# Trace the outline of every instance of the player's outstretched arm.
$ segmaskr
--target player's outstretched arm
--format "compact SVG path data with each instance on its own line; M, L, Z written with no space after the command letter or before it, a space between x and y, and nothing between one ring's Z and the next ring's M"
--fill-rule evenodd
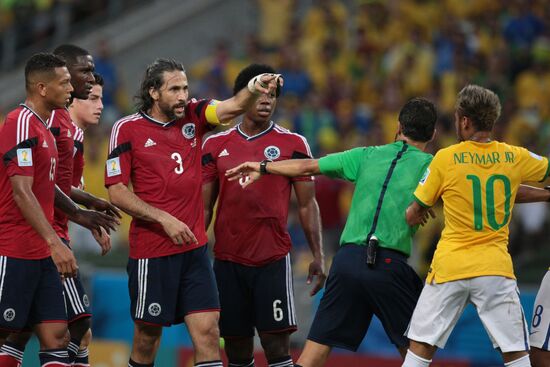
M550 201L550 186L547 186L543 189L527 185L520 185L515 199L515 203L525 203L542 202L546 202Z
M243 177L250 177L243 185L243 188L260 178L262 174L275 174L289 177L293 177L317 175L321 173L317 159L291 159L274 162L270 162L264 161L264 169L262 169L262 162L246 162L238 166L227 171L226 176L231 181L237 180Z
M431 208L421 206L418 202L414 201L414 202L410 204L406 211L406 220L409 226L423 225L427 223L430 217L435 218L435 214Z
M71 189L71 193L70 198L75 202L79 204L83 205L87 208L103 212L111 216L115 217L122 218L119 209L108 201L101 198L97 197L90 193L80 189L73 186Z
M119 183L109 186L108 191L111 202L126 213L135 218L150 222L157 223L161 225L166 233L176 245L189 244L194 244L198 243L197 239L187 225L170 214L151 205L142 200L130 190L122 183Z
M248 84L248 88L244 88L234 96L217 104L216 113L218 119L223 123L227 123L245 112L252 106L259 95L274 93L278 85L282 87L283 85L283 77L279 74L274 74L264 73L252 78Z
M116 226L120 224L119 220L116 218L100 212L81 208L75 203L56 186L55 199L55 206L64 212L71 221L80 225L92 231L99 232L103 227L108 233L111 229L116 231Z
M204 212L205 228L207 231L212 219L214 206L218 196L219 190L219 180L215 180L211 182L203 183L202 188L202 195L204 207Z
M50 248L53 260L60 274L64 277L75 277L78 269L75 257L70 249L62 243L47 219L37 199L32 191L33 177L29 176L16 176L10 177L14 200L26 220L32 227L46 242Z
M310 292L310 296L314 296L318 291L322 289L326 279L323 248L322 243L321 222L319 206L315 198L315 184L311 181L297 181L293 185L298 203L298 209L300 221L306 237L309 246L313 256L313 260L309 265L307 283L311 284L315 276L317 276L317 281Z

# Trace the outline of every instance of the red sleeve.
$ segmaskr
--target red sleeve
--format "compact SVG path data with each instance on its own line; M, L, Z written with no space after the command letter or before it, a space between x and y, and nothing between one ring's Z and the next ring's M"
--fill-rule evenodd
M34 165L33 158L35 150L39 142L38 138L29 122L32 114L27 114L23 111L20 118L15 119L10 117L7 118L0 132L0 150L6 170L8 176L34 176Z
M65 194L70 195L73 176L73 162L74 142L73 138L74 134L74 128L69 113L66 109L57 109L52 112L50 119L48 121L48 127L55 139L58 152L58 161L56 177L56 184Z
M204 143L202 148L203 152L202 159L202 173L203 183L209 183L214 181L218 179L218 173L216 161L215 159L216 155L214 152L214 144L212 139L206 139Z
M313 157L308 143L306 139L302 136L296 133L293 137L295 141L292 155L290 159L312 159ZM291 179L292 182L301 181L313 181L315 176L302 176L300 177L295 177Z
M122 125L121 122L117 122L113 127L111 134L109 153L106 164L105 179L105 186L108 187L114 184L121 183L127 186L130 183L132 155L132 146L129 126L128 124Z

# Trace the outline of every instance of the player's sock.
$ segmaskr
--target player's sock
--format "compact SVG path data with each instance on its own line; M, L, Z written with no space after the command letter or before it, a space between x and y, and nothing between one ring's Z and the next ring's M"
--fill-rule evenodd
M407 353L403 364L402 367L427 367L430 365L431 361L418 356L409 350L407 350Z
M69 359L70 363L73 363L74 362L79 350L79 347L81 340L73 339L72 338L67 347L67 350L69 355Z
M21 365L23 357L25 347L20 346L6 341L0 349L0 366L11 367L17 367Z
M89 352L87 346L85 349L79 350L74 361L72 366L75 367L90 367L89 360Z
M255 365L254 357L250 359L246 360L230 360L228 363L228 367L254 367Z
M154 362L149 364L144 364L138 363L134 361L130 358L129 360L128 367L154 367Z
M506 367L531 367L530 360L528 355L525 356L520 358L519 358L510 362L506 363L505 364Z
M67 349L50 349L48 350L41 350L39 353L39 357L41 366L56 367L66 367L69 363L69 358L68 354Z
M291 357L289 356L285 356L276 359L270 360L268 360L268 366L271 367L293 367L294 365Z
M213 361L206 361L195 363L194 367L223 367L223 364L221 360L215 360Z

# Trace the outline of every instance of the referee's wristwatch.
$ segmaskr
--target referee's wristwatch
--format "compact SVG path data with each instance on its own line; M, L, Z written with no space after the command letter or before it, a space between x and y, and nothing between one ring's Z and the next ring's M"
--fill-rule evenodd
M260 162L260 168L259 170L261 175L265 175L270 173L267 171L267 167L266 167L268 162L272 162L272 160L266 159Z

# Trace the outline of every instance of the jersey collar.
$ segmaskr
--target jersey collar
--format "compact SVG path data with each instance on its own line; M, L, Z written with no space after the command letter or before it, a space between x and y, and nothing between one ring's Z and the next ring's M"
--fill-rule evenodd
M173 120L168 122L162 122L158 120L155 119L147 114L143 111L140 111L141 116L145 118L148 121L163 127L167 127L174 123L177 120Z
M273 129L275 125L273 121L270 121L270 124L268 128L261 132L252 136L248 136L247 134L242 131L241 126L242 122L237 125L237 132L248 141L256 139L268 133Z
M48 126L47 122L44 121L37 113L24 103L22 103L19 105L27 109L33 113L43 125L47 127Z

